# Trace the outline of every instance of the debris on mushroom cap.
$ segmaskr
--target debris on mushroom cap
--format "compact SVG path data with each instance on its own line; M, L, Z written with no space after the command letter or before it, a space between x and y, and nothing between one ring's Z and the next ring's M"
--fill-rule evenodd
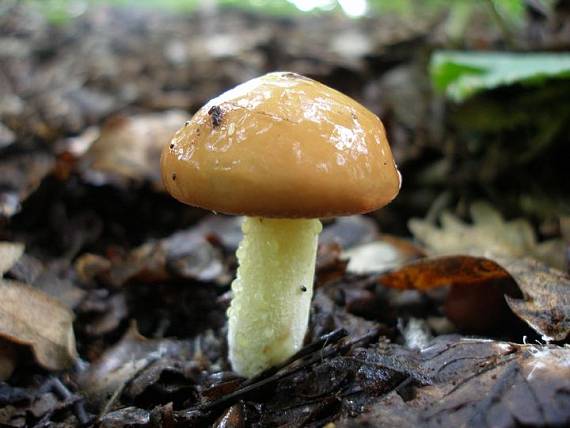
M276 72L246 82L213 99L198 111L190 122L182 127L162 153L161 165L163 181L167 190L181 202L223 213L286 218L315 218L369 212L388 204L398 193L401 179L387 141L384 128L378 117L352 99L316 81L294 73Z

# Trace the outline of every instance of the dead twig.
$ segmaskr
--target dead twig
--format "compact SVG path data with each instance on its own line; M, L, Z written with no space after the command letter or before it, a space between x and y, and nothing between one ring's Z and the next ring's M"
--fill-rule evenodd
M294 374L316 363L334 355L343 354L353 347L358 345L362 345L378 337L379 333L379 329L375 329L364 335L353 340L342 342L338 342L348 334L345 330L341 329L326 335L322 337L314 343L308 345L280 366L268 372L268 371L244 383L239 389L223 397L208 403L203 404L196 409L202 412L207 412L224 405L229 405L262 388ZM304 361L298 365L293 363L304 359Z

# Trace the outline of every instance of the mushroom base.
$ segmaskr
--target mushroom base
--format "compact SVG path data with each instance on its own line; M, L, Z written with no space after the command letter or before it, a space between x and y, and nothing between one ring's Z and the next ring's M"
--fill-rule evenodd
M243 376L251 377L270 367L281 363L298 351L302 346L308 323L313 286L318 237L322 227L318 219L274 219L246 217L242 226L244 236L237 252L239 266L236 278L232 284L233 298L228 312L229 322L228 342L229 346L229 357L234 371Z

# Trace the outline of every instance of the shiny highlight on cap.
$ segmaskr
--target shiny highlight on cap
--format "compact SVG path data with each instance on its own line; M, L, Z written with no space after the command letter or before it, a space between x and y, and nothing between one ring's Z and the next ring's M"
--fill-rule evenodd
M248 81L209 101L178 131L169 145L163 149L161 160L162 179L168 192L181 202L221 213L276 218L320 218L369 212L387 205L398 193L402 181L387 141L384 128L379 118L353 99L312 79L291 72L274 72Z

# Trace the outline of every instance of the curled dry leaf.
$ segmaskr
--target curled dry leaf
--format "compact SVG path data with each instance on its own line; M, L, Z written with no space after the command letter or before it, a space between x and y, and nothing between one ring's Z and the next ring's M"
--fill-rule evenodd
M9 349L11 344L16 344L30 346L39 364L50 370L59 370L69 367L77 357L75 346L75 339L72 326L73 318L73 313L56 300L41 291L22 283L6 280L0 278L0 347L6 348L0 357L5 362L1 366L7 367L12 364L14 355L13 350ZM24 248L19 244L2 242L0 246L0 275L10 268L22 256Z
M150 181L156 189L162 189L159 161L162 148L168 143L175 133L189 117L182 111L173 110L168 112L143 114L127 117L116 117L107 121L101 130L99 138L94 142L85 156L87 163L85 174L88 180L96 184L105 184L111 182L125 184L131 181L139 182Z
M427 291L439 287L451 285L460 286L478 284L482 282L508 278L507 272L491 260L485 258L469 256L446 256L422 259L411 263L395 271L382 275L379 280L381 284L389 287L403 290L408 289L414 289L422 291Z
M387 287L403 290L415 289L419 291L426 292L440 287L451 286L444 305L446 315L455 325L463 330L481 332L495 329L509 319L511 314L504 299L504 294L520 295L509 275L503 268L493 261L488 259L470 256L448 256L417 260L399 269L381 276L378 282Z
M559 269L565 269L564 244L561 240L554 240L538 243L536 235L532 227L528 221L521 219L506 222L497 210L485 202L478 202L471 205L470 213L473 220L473 225L466 224L449 212L445 212L440 216L441 228L425 220L414 219L410 220L409 227L416 239L423 243L433 252L437 254L468 254L482 256L502 255L514 257L531 256Z
M423 291L450 285L451 289L445 305L446 314L457 326L471 330L496 326L504 317L504 295L511 310L546 340L564 340L570 332L570 280L566 274L530 258L514 258L503 256L494 256L494 260L470 256L448 256L446 257L428 258L413 262L399 269L381 276L378 281L384 286L403 290L412 289ZM517 284L525 299L519 301L520 292L512 287Z
M532 259L499 259L501 264L515 280L524 294L524 300L515 299L506 295L507 303L514 313L542 336L543 340L548 341L554 340L559 341L565 340L570 335L570 278L564 273Z
M162 358L179 354L181 359L184 355L190 355L190 346L186 343L167 339L155 340L147 339L140 334L134 325L132 326L119 342L105 352L98 361L93 364L79 376L78 381L79 387L91 402L99 406L109 402L118 397L127 384L151 364Z
M73 327L73 313L53 298L40 291L21 283L5 280L0 280L0 337L13 343L30 346L37 361L42 366L51 370L59 370L67 368L74 362L77 357Z

